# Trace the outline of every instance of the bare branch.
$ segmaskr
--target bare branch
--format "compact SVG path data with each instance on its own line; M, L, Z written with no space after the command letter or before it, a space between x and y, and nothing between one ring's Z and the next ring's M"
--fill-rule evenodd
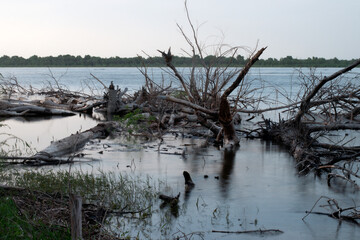
M261 49L248 61L248 62L240 73L236 80L233 83L229 88L225 90L226 91L222 94L222 98L227 98L232 92L240 83L248 72L252 66L259 58L261 54L265 51L266 47Z
M198 111L208 114L212 116L216 116L218 115L217 111L210 110L206 108L200 106L185 100L180 99L170 96L158 96L159 99L165 100L173 102L186 106L190 107Z
M324 77L315 87L309 94L305 97L300 106L300 109L294 120L295 124L299 124L302 117L309 109L310 107L310 103L311 99L315 96L326 83L349 71L351 70L360 64L360 59L359 59L349 66L336 72L330 76L328 77Z
M349 123L346 123L342 124L332 124L326 125L312 126L308 126L308 129L310 133L312 132L323 131L327 131L344 130L360 130L360 124L352 123L354 124Z

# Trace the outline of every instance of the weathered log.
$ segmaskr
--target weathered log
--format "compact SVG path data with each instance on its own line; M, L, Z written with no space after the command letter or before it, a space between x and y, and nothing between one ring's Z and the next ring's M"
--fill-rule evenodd
M94 108L102 105L106 103L106 101L102 101L98 100L100 101L89 101L84 104L80 106L77 106L71 107L71 110L77 112L82 112L91 113Z
M75 152L76 151L83 147L86 143L92 139L97 138L104 137L108 136L110 132L114 127L115 123L111 122L107 122L105 123L101 123L94 127L90 129L83 132L77 133L70 136L54 142L49 146L43 150L37 153L31 157L41 161L50 161L54 158L58 157Z
M354 68L360 64L360 59L359 59L349 66L336 72L335 73L328 77L324 77L310 92L302 101L300 108L297 114L294 119L294 121L298 126L301 120L301 119L311 106L310 101L311 103L311 100L320 90L326 83L353 69Z
M32 105L29 103L24 103L4 100L0 100L0 110L2 110L1 115L4 116L16 116L17 114L21 114L21 116L45 115L60 115L64 116L75 115L75 113L71 111L62 109L55 109L47 107Z
M117 94L117 90L109 88L108 95L108 101L107 108L107 112L111 114L112 113L116 112L117 108L117 99L118 101Z
M27 114L30 110L26 110L22 112L18 113L19 112L4 110L0 110L0 116L6 117L19 116L23 116Z
M32 106L28 105L30 106L22 106L10 108L9 107L8 111L18 112L22 112L27 111L25 115L57 115L68 116L75 115L75 113L71 111L59 109L54 109L37 106Z
M236 79L224 92L221 97L222 98L226 98L237 88L248 72L253 65L259 58L261 55L266 49L266 46L265 48L261 48L247 63Z
M75 156L67 157L54 157L49 159L43 158L41 163L37 161L40 160L36 157L25 157L17 156L19 157L9 156L4 156L0 157L2 158L1 164L7 165L6 164L12 165L17 164L27 164L31 166L37 166L52 165L56 164L56 165L73 163L78 162L87 162L94 161L98 160L94 158L89 158L85 157L80 154L76 154Z
M81 197L73 194L71 194L70 197L70 202L71 222L71 239L74 240L82 240L82 201Z
M285 233L281 230L277 229L257 229L259 230L254 230L238 231L233 231L217 230L212 230L213 233L221 233L238 234L250 234L257 233L261 234L270 233Z
M340 123L338 124L321 125L313 126L308 126L308 130L311 134L311 132L323 131L327 131L344 130L360 130L360 124L356 123Z

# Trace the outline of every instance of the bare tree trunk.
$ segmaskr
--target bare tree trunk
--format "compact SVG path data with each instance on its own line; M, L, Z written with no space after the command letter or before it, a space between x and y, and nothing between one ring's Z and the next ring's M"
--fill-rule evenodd
M254 63L259 59L260 55L264 52L266 48L262 48L250 59L231 86L225 90L221 97L219 112L219 121L221 124L223 129L224 137L224 143L225 145L233 143L234 145L238 145L239 143L239 139L237 138L235 128L232 119L232 114L230 110L230 106L228 101L227 99L230 94L236 89L244 78Z
M107 112L110 114L115 112L117 107L117 90L113 89L109 89L108 93L108 97L109 99L108 98Z
M70 202L71 222L71 239L74 240L82 240L82 201L81 197L73 194L71 194L70 197Z
M233 143L234 145L238 145L239 144L239 140L236 135L236 133L232 119L232 116L230 112L230 107L228 102L226 98L221 98L219 114L219 122L221 123L224 135L224 144L227 145Z

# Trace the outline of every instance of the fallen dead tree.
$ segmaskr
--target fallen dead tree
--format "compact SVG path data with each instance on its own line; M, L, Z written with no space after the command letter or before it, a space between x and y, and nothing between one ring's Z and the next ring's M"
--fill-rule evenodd
M62 161L58 158L65 155L73 153L77 151L83 147L86 143L92 139L99 138L103 138L107 137L114 128L115 124L114 122L104 122L106 123L101 123L94 127L88 130L74 134L70 136L54 142L51 145L29 158L24 158L24 164L38 165L44 162L47 164L58 164L63 162L68 163L72 162L72 160Z
M40 191L20 187L0 185L0 196L4 196L11 197L21 215L26 217L30 225L38 226L39 220L49 226L55 227L65 230L70 229L71 223L71 202L70 204L71 197L57 193L47 193ZM103 223L105 218L112 214L112 210L109 209L105 209L101 206L89 203L82 203L81 205L82 211L78 214L81 214L80 219L82 219L78 226L82 226L82 233L85 239L90 239L96 236L102 239L118 239L103 229ZM116 214L120 214L118 211Z
M71 115L73 115L77 112L91 114L95 108L101 108L111 113L115 113L123 111L127 109L133 109L133 103L127 104L123 102L123 97L127 90L121 91L121 89L114 89L114 86L107 87L97 78L91 74L92 76L104 86L104 95L102 96L85 94L87 93L70 91L56 79L49 68L51 78L53 82L48 81L47 86L42 89L36 89L31 86L27 87L23 86L17 81L16 77L12 77L8 79L0 77L0 91L3 100L0 103L0 116L6 117L19 116ZM32 96L32 99L37 98L36 100L23 100L27 96Z
M336 173L329 173L330 178L337 178L357 184L352 178L359 179L359 175L357 175L358 168L356 164L351 164L359 161L360 157L360 147L348 145L353 139L347 138L348 133L338 131L347 130L357 132L360 128L360 122L358 118L358 109L360 105L360 88L358 82L350 83L338 83L327 86L330 82L335 81L343 74L354 68L360 64L359 59L350 66L336 72L330 76L326 76L314 83L311 89L309 87L300 104L296 113L293 117L287 120L279 119L279 122L269 119L265 119L262 125L263 127L260 135L262 138L271 139L281 143L289 148L290 152L294 157L300 171L305 173L314 170L319 172L324 170L328 172L337 171ZM322 142L321 137L331 141L331 136L327 137L330 133L336 132L344 137L339 141L331 143Z
M42 116L57 115L66 116L75 115L75 113L71 111L63 109L61 109L55 108L57 109L41 106L33 105L29 103L20 102L16 101L8 100L0 100L0 116L6 117L17 116Z
M157 93L156 98L161 101L152 100L152 105L159 106L168 104L174 107L165 109L162 113L161 127L166 128L167 124L172 127L177 119L188 120L188 122L199 123L202 127L211 131L213 139L218 143L222 143L227 146L238 145L239 141L234 124L239 124L241 120L233 121L240 118L237 115L238 103L246 104L244 100L246 95L250 92L245 83L244 80L251 67L255 64L266 48L262 48L257 51L249 51L245 49L250 55L247 64L242 68L230 68L232 62L223 62L224 57L228 57L233 58L241 48L239 47L229 47L224 44L219 44L215 52L215 57L210 62L206 60L206 48L199 41L197 35L197 31L193 25L188 12L185 0L185 6L187 17L191 32L191 38L186 34L183 28L178 25L179 29L189 46L190 52L184 52L193 58L193 64L189 71L189 76L181 72L173 63L173 58L170 47L167 52L158 50L162 55L167 67L165 71L171 75L179 84L181 90L166 91L160 92L165 87L156 86L144 67L143 73L146 81L147 93Z

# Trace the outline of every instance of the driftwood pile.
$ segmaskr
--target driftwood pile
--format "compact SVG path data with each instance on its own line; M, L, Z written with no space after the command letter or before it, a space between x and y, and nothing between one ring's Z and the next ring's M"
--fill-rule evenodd
M354 185L358 189L360 177L358 173L360 156L360 146L352 144L352 140L359 139L360 121L359 115L360 97L360 88L358 80L352 83L344 84L331 84L331 81L335 81L338 77L354 68L360 64L360 59L352 65L318 81L307 93L303 98L292 118L285 120L280 119L278 123L268 119L264 121L262 130L260 136L264 138L273 140L281 143L289 148L297 163L300 172L306 173L313 170L319 173L326 171L329 185L331 179L341 179ZM331 141L331 135L335 133L340 136L340 140L335 141ZM324 139L330 140L330 142L324 142ZM352 138L349 135L349 130L351 134Z

